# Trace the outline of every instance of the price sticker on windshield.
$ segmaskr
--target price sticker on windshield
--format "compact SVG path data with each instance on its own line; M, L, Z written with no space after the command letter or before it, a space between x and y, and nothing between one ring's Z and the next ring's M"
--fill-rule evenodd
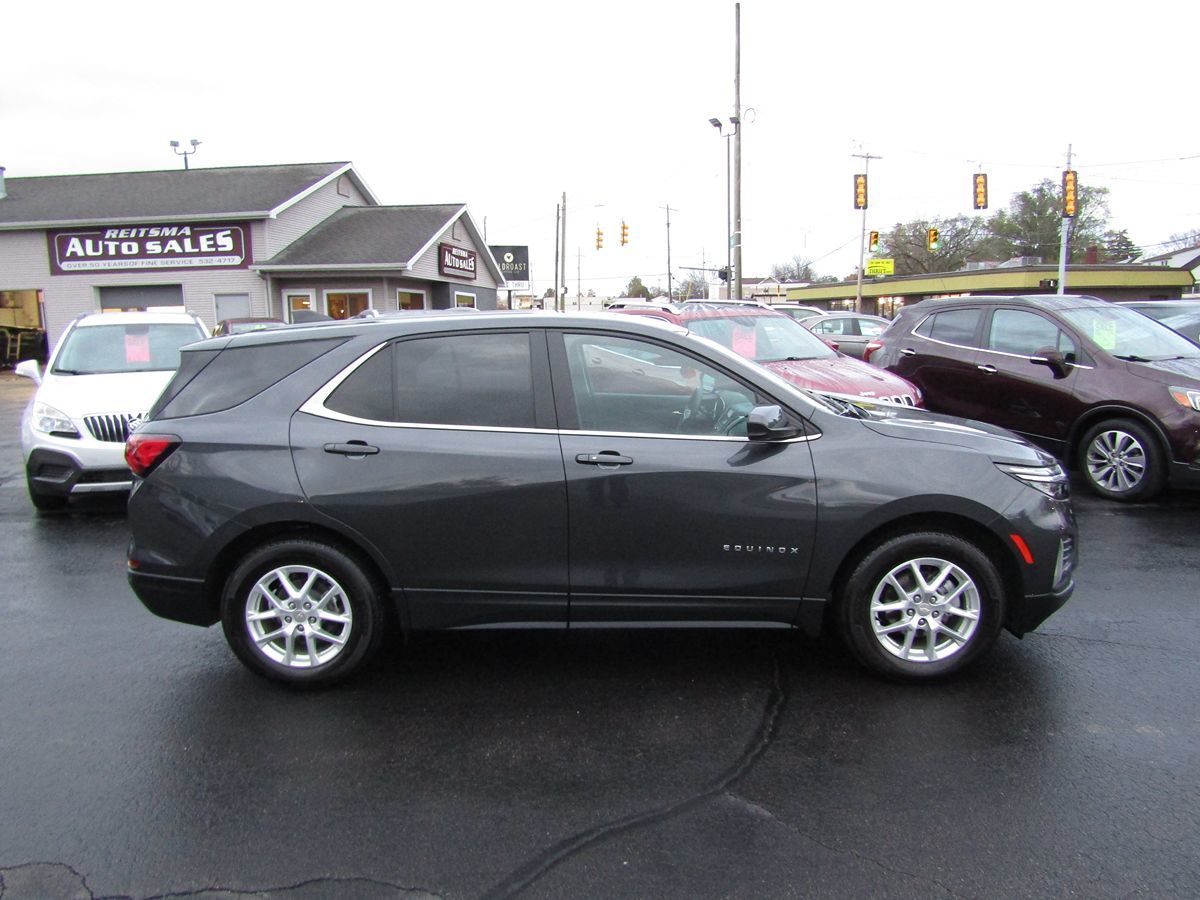
M150 363L150 343L148 334L126 334L125 339L125 357L126 363L133 364Z
M1116 322L1110 320L1093 322L1092 337L1098 346L1105 350L1112 351L1116 346L1117 341L1116 326Z

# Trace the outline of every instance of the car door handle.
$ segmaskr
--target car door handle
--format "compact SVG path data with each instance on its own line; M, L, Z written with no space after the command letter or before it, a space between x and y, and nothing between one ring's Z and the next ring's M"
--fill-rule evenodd
M901 355L910 356L914 356L917 352L910 348L904 348L899 351Z
M631 465L634 461L631 457L620 455L610 450L598 453L580 453L575 458L577 463L586 465L609 466Z
M350 441L346 443L328 443L324 445L324 452L351 457L360 457L377 454L380 452L378 447L372 446L360 441Z
M996 374L999 370L995 367L987 364L976 365L977 369L987 374Z

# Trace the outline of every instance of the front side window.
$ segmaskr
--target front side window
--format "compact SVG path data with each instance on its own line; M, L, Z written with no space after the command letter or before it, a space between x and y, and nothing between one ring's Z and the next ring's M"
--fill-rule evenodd
M533 381L529 337L523 333L447 335L399 341L381 348L345 379L325 402L327 408L344 414L373 421L437 425L492 427L534 427Z
M1075 348L1073 340L1052 322L1044 317L1032 312L1010 309L998 309L994 312L986 349L1033 358L1040 351L1048 348L1060 351L1069 358L1074 358Z
M580 430L667 435L746 435L746 417L756 402L754 392L731 377L678 351L645 341L604 335L568 334L564 339Z
M70 331L54 363L53 372L57 374L81 375L152 371L174 371L180 365L180 348L205 336L196 324L141 323L122 323L75 327Z

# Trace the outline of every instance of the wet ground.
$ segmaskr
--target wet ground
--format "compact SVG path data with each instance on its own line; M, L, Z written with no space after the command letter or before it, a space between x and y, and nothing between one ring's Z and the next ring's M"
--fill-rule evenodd
M1200 895L1200 610L1196 596L1199 495L1177 495L1132 508L1092 499L1076 488L1083 557L1074 599L1023 642L1005 634L992 654L963 678L936 687L881 684L836 647L775 632L449 634L416 638L348 687L317 693L291 693L257 679L234 660L220 633L156 619L131 594L124 579L125 516L121 501L91 501L60 517L35 517L25 496L16 425L30 387L5 372L0 378L0 893L3 900L67 897L577 897L1191 898Z

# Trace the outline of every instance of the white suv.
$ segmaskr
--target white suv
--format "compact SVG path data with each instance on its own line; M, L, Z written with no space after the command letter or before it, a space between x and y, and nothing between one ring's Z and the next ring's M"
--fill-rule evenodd
M129 490L133 479L123 456L126 437L149 409L179 366L181 346L208 336L201 320L187 313L121 312L82 315L73 321L56 344L43 376L35 360L19 363L15 373L31 378L39 387L22 418L22 445L30 499L39 512L63 508L72 494Z

